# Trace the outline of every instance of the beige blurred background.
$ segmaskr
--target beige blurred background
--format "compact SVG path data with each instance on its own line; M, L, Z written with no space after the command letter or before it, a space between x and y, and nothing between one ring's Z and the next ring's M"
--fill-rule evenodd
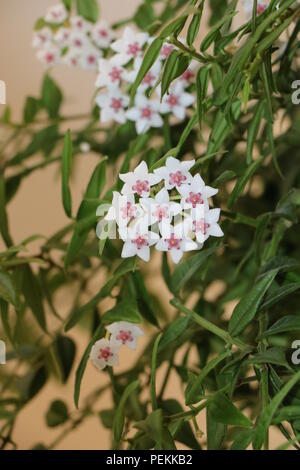
M12 108L14 121L21 117L25 97L29 95L38 96L44 71L42 64L35 58L35 52L31 46L33 24L38 17L43 16L48 6L55 4L56 0L1 0L0 9L0 79L5 81L7 86L7 101ZM24 181L20 190L8 208L11 232L16 243L33 234L50 235L66 223L66 218L61 206L60 183L56 169L53 165L46 170L38 171ZM14 437L19 449L28 449L38 442L48 445L54 442L62 430L58 429L51 430L46 427L44 417L50 402L55 399L64 399L74 412L73 395L74 369L67 385L62 386L52 380L44 389L21 413L15 430ZM64 91L66 100L64 109L65 115L89 112L91 98L94 92L95 73L59 66L53 70L52 75L58 82ZM98 418L91 417L56 445L56 449L106 449L110 448L109 432L103 428ZM110 23L130 16L140 2L136 0L100 0L101 16ZM79 204L84 189L95 165L95 156L87 154L81 158L71 188L75 208ZM92 389L105 383L106 375L97 372L89 363L82 384L82 402ZM75 328L72 334L78 346L76 361L76 367L89 338ZM172 377L165 397L178 399L183 394L176 377ZM142 349L142 342L140 342L136 353L130 351L122 357L122 364L116 371L126 368L130 362L134 360ZM99 410L110 407L110 397L106 393L96 405ZM284 441L276 430L271 436L271 449ZM206 430L204 420L199 418L200 429ZM166 290L163 294L165 302L169 302L169 295ZM69 300L64 297L60 302L67 305ZM157 287L153 281L153 289L160 289L161 296L161 284Z

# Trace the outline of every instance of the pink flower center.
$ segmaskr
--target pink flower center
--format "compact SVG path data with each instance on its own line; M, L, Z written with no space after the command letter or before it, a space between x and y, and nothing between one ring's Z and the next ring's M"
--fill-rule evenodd
M98 357L100 359L105 359L103 360L107 361L109 357L113 356L113 353L111 352L109 347L105 347L107 348L101 348L99 352Z
M123 218L126 219L130 219L134 217L135 217L136 213L136 207L132 204L129 202L127 202L126 206L121 208L120 210Z
M172 236L168 239L163 240L168 244L168 250L176 249L179 250L180 248L181 243L182 239L175 238L175 235L173 234L170 235Z
M98 31L99 36L105 38L109 35L108 34L106 30L101 29L101 30Z
M78 38L74 40L74 46L77 47L82 47L82 43L81 39Z
M91 55L89 55L87 59L89 64L95 64L96 60L95 56Z
M176 96L171 94L167 99L167 103L172 107L173 107L179 104L179 98Z
M133 337L131 333L131 331L120 330L119 334L116 337L117 340L121 340L123 344L123 345L127 342L131 342L133 341Z
M121 76L121 70L116 67L113 67L111 71L110 70L109 75L114 83L115 80L116 81L120 80Z
M148 106L149 107L142 108L141 111L141 117L143 118L150 119L152 115L152 111L150 107Z
M47 53L45 57L46 62L49 64L53 62L54 62L55 58L54 54L52 53Z
M204 219L200 219L199 221L193 221L194 228L196 232L197 232L201 231L205 236L207 232L207 229L211 226L207 223L206 223Z
M117 112L121 109L123 108L122 103L122 98L112 98L110 106L115 112Z
M144 246L148 246L149 244L146 236L140 235L134 240L132 240L132 244L133 242L137 247L138 251L139 250Z
M170 173L169 182L170 185L181 186L182 182L183 182L186 180L186 176L183 175L181 171L177 171L176 173Z
M46 35L40 33L39 36L39 40L40 38L41 42L45 43L47 39Z
M141 181L142 180L137 180L135 185L132 186L132 190L136 192L137 192L138 195L141 196L143 192L149 193L149 183L147 180Z
M154 212L153 211L152 215L157 217L160 222L163 218L168 218L169 213L168 212L168 207L164 206L158 206Z
M78 28L82 28L83 26L83 22L81 20L77 20L77 23L76 24Z
M201 193L195 193L191 192L190 191L188 199L187 197L186 200L187 203L191 203L193 208L195 208L197 204L203 204L203 201Z
M161 54L165 60L167 58L174 48L172 45L163 45L161 52Z
M141 52L141 49L138 43L136 42L128 45L127 54L133 56L133 57L137 57L138 53Z
M188 69L182 74L181 78L189 83L191 82L194 77L194 75L192 71Z
M155 77L150 71L148 72L147 73L142 81L142 83L147 85L149 86L154 82L155 78Z
M77 58L73 57L71 60L71 64L75 66L76 66L78 62Z
M267 6L267 5L262 4L258 4L257 7L257 14L259 15L261 14L266 10Z

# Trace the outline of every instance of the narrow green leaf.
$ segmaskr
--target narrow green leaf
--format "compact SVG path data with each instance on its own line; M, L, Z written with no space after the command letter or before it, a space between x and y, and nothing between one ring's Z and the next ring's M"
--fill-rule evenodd
M262 446L267 432L274 416L278 408L286 396L290 391L300 380L300 370L290 378L290 379L281 389L275 396L268 405L262 412L259 417L254 433L253 440L253 446L254 450L259 450Z
M300 289L300 282L295 282L297 283L292 283L286 284L277 289L269 294L264 302L261 307L263 309L267 309L287 296Z
M267 337L272 335L276 335L282 333L299 331L300 329L300 316L298 315L287 315L276 322L269 328L265 331L262 337Z
M122 439L123 429L124 429L125 413L125 409L126 403L131 394L139 387L139 380L136 380L127 386L123 393L117 408L114 420L113 429L113 433L114 437L115 445L118 448Z
M42 296L42 291L39 282L37 278L34 274L30 266L28 264L22 267L23 276L22 289L24 296L28 306L31 310L34 316L42 329L46 332L46 320Z
M252 287L249 292L247 292L236 306L232 314L231 318L229 322L229 333L233 336L237 335L245 329L248 324L252 321L255 316L261 302L265 294L272 283L278 271L274 270L267 274Z
M156 376L157 358L159 342L160 342L162 336L161 332L157 337L154 343L152 354L151 371L151 379L150 383L151 397L152 411L153 411L157 410L157 406L156 387Z
M13 243L9 232L8 223L8 219L6 209L6 185L5 180L3 175L0 175L0 229L1 235L7 247L8 247L14 244Z
M17 287L13 279L10 275L10 274L4 271L0 271L0 297L7 302L12 304L17 310L20 308L20 303L19 294L17 290Z
M223 392L219 391L214 394L208 401L208 407L211 413L213 418L218 422L229 425L234 425L239 426L248 427L252 426L252 422L239 410L232 404Z
M64 140L64 144L62 158L62 200L64 209L67 216L71 218L72 206L71 194L69 186L69 181L71 169L72 157L72 144L70 130L68 130Z
M247 183L261 165L263 163L264 159L265 158L261 157L259 159L253 162L252 163L238 180L235 186L228 199L227 208L231 208L236 201L241 195Z
M257 104L254 110L252 118L249 125L247 137L247 144L246 159L248 166L252 161L252 157L253 149L258 133L260 126L264 113L265 104L264 99Z

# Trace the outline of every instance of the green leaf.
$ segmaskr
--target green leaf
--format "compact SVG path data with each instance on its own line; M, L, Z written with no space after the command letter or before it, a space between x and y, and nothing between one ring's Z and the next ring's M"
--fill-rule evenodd
M234 441L231 446L230 450L246 450L252 441L253 430L251 429L245 429L240 431L238 436Z
M34 121L36 115L40 109L41 108L41 104L40 100L30 96L26 98L26 100L25 105L23 113L23 119L26 124L30 123Z
M151 440L155 442L155 450L171 450L176 449L174 442L170 433L167 427L163 421L163 414L161 409L157 409L150 414L144 421L140 421L136 423L135 427L145 432L145 433Z
M273 364L285 366L287 365L287 361L285 355L285 351L282 349L277 347L274 347L270 348L265 351L254 354L252 358L248 361L254 364Z
M235 14L235 11L231 11L214 24L214 25L207 34L203 40L201 44L200 49L202 52L205 52L213 42L220 33L220 30L224 23L231 19Z
M49 156L53 149L54 149L59 138L58 128L57 124L53 124L42 129L34 133L32 140L25 149L25 150L19 153L13 158L9 161L11 166L18 165L31 156L40 151L44 153L45 156Z
M162 350L168 346L178 338L185 332L188 327L190 323L190 319L187 315L183 317L179 317L174 320L167 328L163 335L159 344L159 350Z
M168 90L171 83L173 81L179 76L182 75L189 65L190 61L189 57L185 54L177 50L173 50L168 57L164 67L163 72L161 83L161 99Z
M119 301L112 309L111 309L104 314L101 319L102 319L103 324L108 324L121 321L124 321L132 323L141 323L143 320L141 315L139 311L135 299L126 300L128 299Z
M55 350L60 367L62 379L62 383L66 383L70 375L74 361L76 352L76 346L74 342L71 338L65 337L67 336L58 335L55 340L53 345Z
M298 315L287 315L276 322L269 328L263 333L262 337L267 337L269 336L287 332L292 331L292 332L300 330L300 316Z
M229 333L233 336L237 335L245 329L248 324L252 321L255 316L261 302L265 294L272 283L278 271L279 270L273 270L262 278L244 295L240 301L236 306L232 314L231 318L229 322Z
M282 299L291 294L299 289L300 289L300 282L294 282L296 283L292 283L286 284L271 292L267 297L265 301L261 307L263 309L267 309L271 306L278 302Z
M201 0L201 1L198 7L198 11L194 14L187 31L187 43L190 47L194 45L193 44L196 38L199 31L201 19L203 11L204 4L204 0Z
M152 66L159 55L161 49L164 42L160 38L156 38L151 44L148 48L146 52L135 81L132 86L131 91L131 100L133 100L137 90L144 77Z
M188 394L186 391L185 395L186 399L186 403L187 405L191 405L197 402L198 400L197 394L199 389L202 384L203 381L208 374L217 367L217 365L221 363L223 360L231 355L231 351L225 351L216 357L206 364L206 366L202 369L200 373L194 381L192 387L190 388Z
M197 105L198 121L200 129L202 126L202 122L205 110L205 108L204 101L207 93L209 81L209 77L210 71L209 67L201 67L197 73L196 78L197 101Z
M241 195L247 183L250 179L255 173L258 168L260 167L264 160L264 159L265 158L261 157L259 159L251 163L247 169L242 176L238 179L236 184L228 199L227 208L231 208L236 201Z
M219 450L221 447L225 437L226 431L226 426L223 424L217 421L213 418L212 413L208 407L206 409L206 420L207 442L207 450Z
M83 355L77 368L75 376L74 397L74 402L77 409L78 407L80 394L81 384L82 380L92 347L97 340L98 340L101 335L103 331L103 326L101 323L96 330Z
M139 380L136 380L127 386L123 393L117 408L114 420L113 427L113 433L114 437L115 445L118 448L122 439L125 417L125 409L126 403L131 394L139 387Z
M144 282L142 274L138 271L136 271L132 274L134 282L137 291L136 294L136 299L139 310L144 319L153 325L157 327L159 326L156 316L155 311L153 304L151 295L148 292Z
M290 258L285 256L276 256L266 263L261 269L259 277L263 276L267 273L276 269L279 271L291 271L300 267L300 261L297 259Z
M254 432L253 439L253 446L254 450L259 450L262 446L269 427L276 412L278 408L286 396L290 391L300 380L300 370L290 378L290 379L280 390L271 401L266 408L262 411L260 415Z
M38 279L34 274L30 266L25 264L22 268L22 291L28 306L31 310L35 318L42 329L46 332L46 320L42 296L42 291Z
M254 110L253 116L250 122L248 130L247 139L247 144L246 159L248 166L252 161L252 157L253 149L258 133L260 126L264 113L265 104L264 100L260 101L259 101Z
M10 274L4 271L0 271L0 297L7 302L12 304L16 309L17 311L20 307L20 303L19 294L17 290L17 287L13 279L10 275Z
M298 405L290 405L292 406L287 406L280 409L276 414L272 420L273 425L274 424L279 424L284 421L293 421L297 419L298 421L300 418L300 406Z
M7 247L11 246L13 243L9 232L8 223L8 219L6 209L6 185L5 180L3 175L0 175L0 229L1 235Z
M58 86L50 76L46 75L43 82L42 86L41 99L41 103L45 108L48 112L50 118L54 119L58 117L60 108L63 98L62 92Z
M94 23L98 21L99 15L99 10L98 1L96 0L76 0L77 10L78 15L82 16L87 20Z
M183 28L188 17L187 15L183 15L176 18L166 25L162 30L158 36L162 39L167 39L172 33L176 36L178 35Z
M67 216L71 217L72 208L71 191L70 193L69 181L71 169L72 157L72 144L70 130L68 130L64 140L64 144L62 158L62 200L64 209Z
M234 425L239 426L248 427L252 426L252 422L239 410L232 404L222 391L217 392L209 399L208 404L209 411L210 411L213 418L218 422L228 425Z
M206 264L208 257L218 249L216 245L212 247L204 250L203 250L177 265L173 273L171 284L173 293L176 294L192 277L200 268L204 263Z
M121 277L130 272L134 271L136 266L136 262L135 258L128 258L121 262L119 267L115 271L113 276L100 290L91 300L81 307L73 311L66 325L65 330L66 331L70 330L73 326L77 324L86 312L91 311L96 307L101 300L110 295L111 291Z
M161 332L157 337L154 343L152 354L151 369L151 379L150 383L151 397L152 411L153 411L157 410L157 406L156 387L156 374L157 360L158 348L160 340L162 336Z
M54 400L51 404L47 412L46 417L46 421L48 426L51 427L55 427L60 425L64 423L68 420L69 416L69 414L67 406L63 401L59 400Z
M78 222L95 214L96 207L95 206L94 199L98 199L103 190L106 180L106 159L100 162L96 167L92 175L77 213L76 219ZM68 247L65 259L65 265L66 269L70 265L85 242L89 232L89 227L85 230L75 230Z
M155 14L153 7L150 3L146 2L139 6L133 18L133 19L138 27L142 30L146 30L155 20L156 19Z

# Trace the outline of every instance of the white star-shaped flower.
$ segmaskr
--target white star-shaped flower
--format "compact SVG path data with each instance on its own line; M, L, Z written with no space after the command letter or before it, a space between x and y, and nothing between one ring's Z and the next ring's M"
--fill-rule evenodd
M165 233L166 227L164 229L163 238L160 239L156 245L155 248L159 251L169 252L174 263L178 263L182 257L185 252L199 249L197 243L192 240L188 237L187 228L185 223L179 223L174 226L170 225L167 233Z
M43 49L38 50L37 55L38 59L42 61L47 67L50 67L58 63L60 59L61 53L60 49L59 49L53 45L48 45Z
M114 33L112 29L110 28L109 27L105 21L100 21L94 25L91 32L91 37L97 46L104 49L104 48L108 48L111 42L114 37Z
M138 217L142 216L143 214L142 208L139 204L135 204L134 194L123 195L115 191L114 190L113 195L112 205L110 208L106 216L105 215L105 220L110 221L115 221L119 227L125 227L130 222Z
M97 64L99 59L99 57L101 57L102 52L98 49L92 46L85 48L81 51L79 62L80 65L83 69L88 70L90 69L94 70L97 68Z
M166 223L168 228L170 224L172 217L177 215L181 213L182 209L181 205L175 202L170 202L169 195L168 191L163 187L156 195L154 199L152 198L141 199L140 203L147 213L148 217L148 225L154 225L157 221L160 225L160 231L164 234L164 226Z
M133 226L129 226L125 228L119 229L120 236L124 243L121 255L122 258L126 258L134 256L137 256L146 262L150 261L150 247L156 243L159 239L159 235L156 233L148 230L147 222L145 218L137 219L137 221Z
M201 177L200 174L196 174L188 184L184 184L177 188L182 197L181 202L182 207L189 209L190 208L195 209L198 204L204 204L208 205L207 199L217 194L218 190L209 186L206 186L205 183Z
M67 65L70 66L76 67L79 66L80 58L80 52L76 50L72 49L69 49L62 57L62 62Z
M81 16L72 16L70 19L70 23L73 29L81 32L86 33L90 31L92 26L91 22L90 22L86 20Z
M86 48L91 47L91 44L87 36L87 35L80 31L73 30L70 35L68 43L69 43L69 47L73 49L78 51L82 51Z
M117 53L113 56L112 60L115 64L119 65L123 65L129 62L130 60L135 59L143 54L143 48L146 43L148 39L148 33L137 33L130 28L131 27L126 27L122 37L111 44L111 49Z
M69 42L71 33L71 29L69 28L61 27L63 28L59 28L54 37L55 42L62 48L63 48L69 45Z
M119 85L121 81L124 77L125 70L122 66L118 66L114 64L108 59L99 59L98 64L99 74L96 81L96 87L114 86Z
M101 114L100 118L101 122L106 122L112 120L122 124L126 122L126 115L125 110L129 103L129 97L123 94L120 89L116 87L111 87L106 93L102 93L96 96L96 101L97 105L101 108Z
M193 216L190 220L190 226L191 230L195 233L198 243L202 244L211 236L218 237L222 237L224 234L218 223L220 215L220 211L219 207L214 209L206 209L204 212L204 216Z
M145 92L148 88L152 88L156 83L159 77L162 67L162 63L160 60L156 60L155 62L146 74L138 88L137 93ZM124 75L124 79L130 83L134 82L139 71L143 61L143 57L138 57L134 62L133 66L133 70L126 71Z
M159 113L160 105L159 100L149 100L145 95L138 93L135 98L135 106L131 108L127 111L126 115L128 119L136 122L136 130L138 134L146 133L151 127L158 128L163 126L163 122L162 118Z
M143 161L133 170L135 171L124 174L119 175L120 178L125 184L122 189L122 194L132 194L137 193L141 197L145 198L149 196L150 192L150 187L158 183L161 178L155 174L149 173L147 163Z
M58 24L62 23L67 19L68 15L68 13L66 7L61 3L60 3L49 8L46 13L45 17L45 21L51 23Z
M96 342L93 346L91 350L90 357L95 367L99 370L103 370L105 367L118 365L119 361L118 354L119 346L104 338L102 338Z
M110 342L114 344L119 347L125 344L129 348L135 350L137 342L138 337L144 334L142 330L137 326L129 322L121 321L117 322L105 327L111 334Z
M186 115L186 108L192 105L195 101L195 96L191 94L185 92L183 85L178 79L176 82L171 85L168 93L163 96L160 110L162 114L171 113L180 120L184 119Z
M44 47L52 41L53 35L52 31L49 27L45 27L41 29L35 32L34 31L32 45L35 48L42 48Z
M184 184L188 183L192 180L192 176L189 172L196 160L190 160L182 162L171 156L167 158L165 166L154 170L155 175L159 176L159 181L164 179L166 189L169 190L175 187L178 189Z

